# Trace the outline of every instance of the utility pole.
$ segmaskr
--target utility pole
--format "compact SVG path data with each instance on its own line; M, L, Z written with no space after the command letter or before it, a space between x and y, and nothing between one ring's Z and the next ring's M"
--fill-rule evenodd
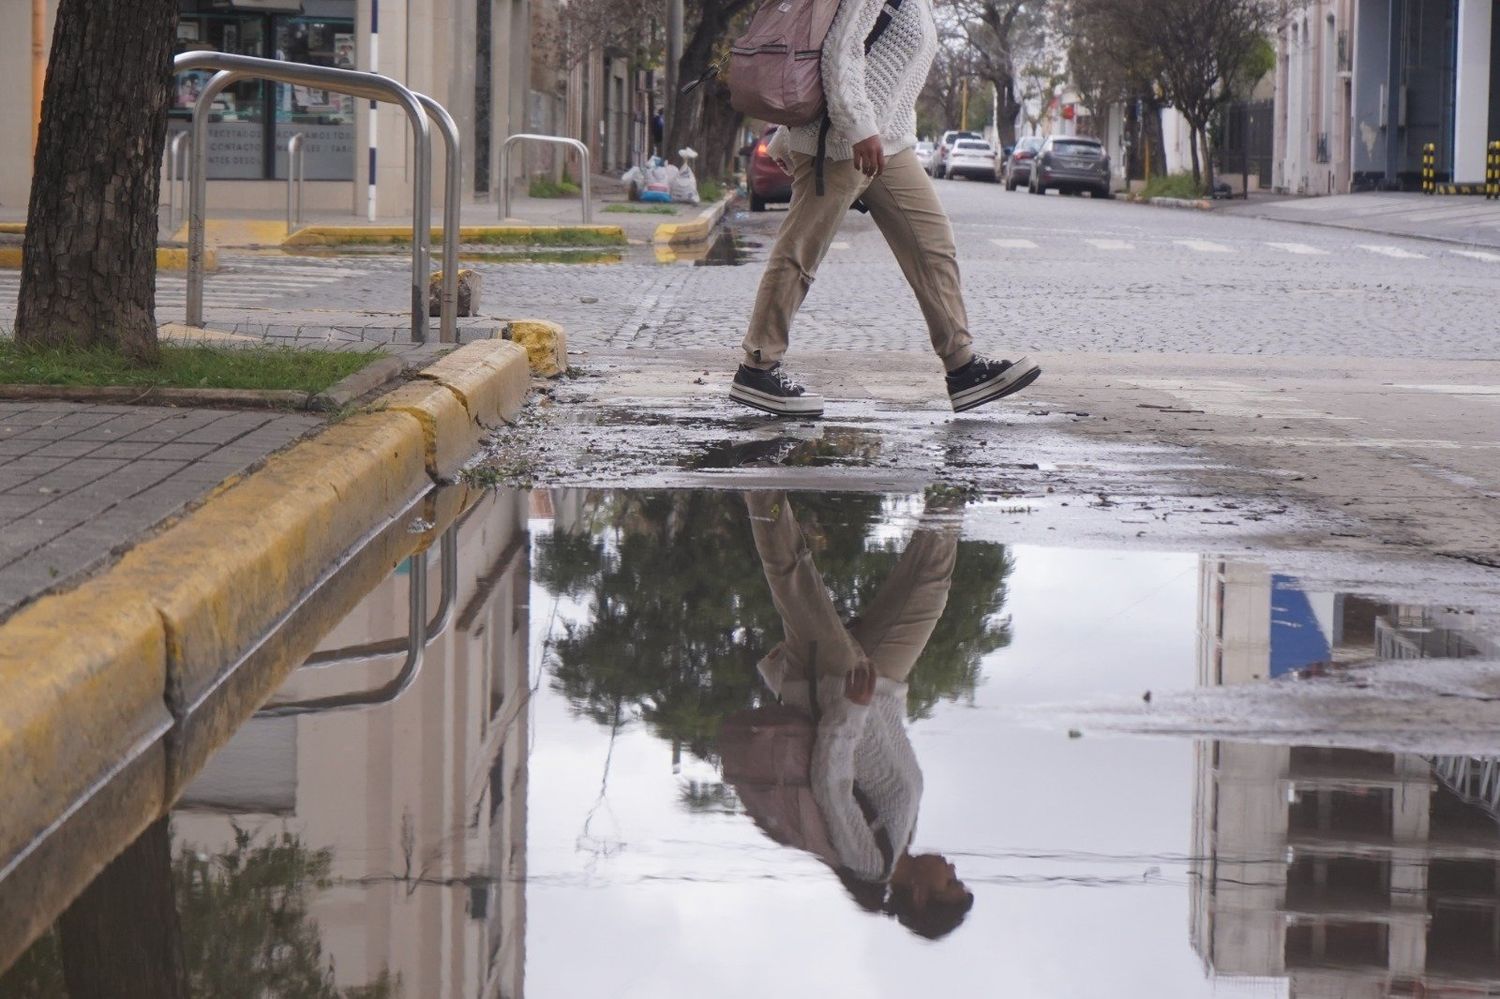
M46 53L44 42L46 23L46 0L32 0L31 12L32 74L32 111L31 128L32 148L34 153L39 133L43 93L45 85Z
M679 77L679 68L682 56L684 25L684 9L683 0L668 0L667 28L667 51L665 109L665 137L668 143L674 137L677 124L680 82ZM669 157L669 151L663 148L662 153L664 159Z
M968 130L969 79L966 77L961 80L961 107L960 130Z

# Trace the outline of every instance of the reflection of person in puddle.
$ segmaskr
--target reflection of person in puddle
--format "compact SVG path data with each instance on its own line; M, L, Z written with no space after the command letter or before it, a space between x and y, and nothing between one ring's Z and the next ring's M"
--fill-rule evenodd
M770 688L788 704L808 711L809 670L816 667L820 714L812 760L812 790L839 863L839 875L858 903L869 911L886 911L917 934L936 940L958 927L974 900L944 856L909 852L922 789L922 776L904 726L908 677L945 608L956 558L957 530L920 526L878 594L861 616L846 625L839 617L783 492L747 493L754 538L784 631L784 639L757 667Z

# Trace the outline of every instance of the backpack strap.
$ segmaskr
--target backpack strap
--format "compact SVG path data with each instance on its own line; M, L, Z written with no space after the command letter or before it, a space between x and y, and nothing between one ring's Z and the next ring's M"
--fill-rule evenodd
M886 31L902 5L903 0L886 0L870 32L864 42L864 50L867 55ZM824 163L826 159L826 151L827 137L831 129L831 120L825 112L819 131L817 154L815 160L815 194L821 196L825 193L824 176ZM860 206L861 202L856 202L856 207Z

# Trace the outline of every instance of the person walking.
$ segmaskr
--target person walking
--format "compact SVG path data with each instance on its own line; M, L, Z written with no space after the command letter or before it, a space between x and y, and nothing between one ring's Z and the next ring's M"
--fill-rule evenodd
M768 151L794 179L792 200L761 281L729 395L734 401L775 415L813 417L823 414L823 399L795 382L783 368L791 326L846 212L858 201L868 211L891 248L922 309L933 348L944 365L950 402L959 413L1018 392L1036 380L1042 369L1024 356L1017 361L993 360L974 352L961 290L952 227L931 183L915 156L915 104L939 44L930 0L843 0L825 39L821 67L827 119L825 157L819 162L821 123L777 130ZM872 46L865 44L883 10L895 12Z

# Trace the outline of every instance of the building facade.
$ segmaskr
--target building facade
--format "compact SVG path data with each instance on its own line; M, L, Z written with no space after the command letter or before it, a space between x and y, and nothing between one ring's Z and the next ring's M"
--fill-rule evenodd
M1487 142L1500 138L1500 3L1495 0L1320 0L1295 8L1278 33L1275 187L1288 193L1323 194L1373 189L1414 189L1420 186L1423 150L1429 143L1435 147L1437 179L1466 183L1483 182Z
M459 127L465 199L488 198L498 187L504 138L528 131L583 139L590 148L595 171L621 172L643 153L655 81L620 54L589 52L570 68L556 39L560 0L181 0L175 52L201 49L382 73L446 106ZM307 211L393 219L410 216L413 198L413 144L404 111L327 91L256 80L228 87L209 115L207 162L210 212L217 206L269 213L285 207L288 141L302 134ZM17 218L26 211L31 177L33 96L29 85L0 93L0 213ZM19 1L0 5L0 64L26 67L32 60L30 4ZM193 103L211 73L179 74L170 109L170 134L189 130ZM513 157L513 176L580 169L547 147L528 145ZM446 153L434 133L434 206L440 205ZM59 0L45 0L48 33Z

